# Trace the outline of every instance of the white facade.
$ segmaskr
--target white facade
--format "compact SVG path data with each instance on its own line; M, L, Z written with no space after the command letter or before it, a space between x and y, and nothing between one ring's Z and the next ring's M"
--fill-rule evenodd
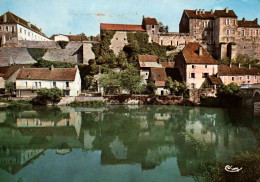
M57 41L55 42L60 41L65 41L69 42L69 40L68 36L63 35L59 34L61 35L55 35L54 37L54 41Z
M21 97L21 93L19 93L23 90L37 90L43 88L51 89L52 88L58 88L64 92L65 91L67 96L78 96L81 92L81 80L79 72L78 68L76 74L74 81L64 81L46 80L33 80L27 79L29 80L23 79L17 79L16 82L16 90L18 90L17 96L20 97Z
M40 35L42 34L36 33L36 32L21 25L17 24L18 41L19 40L23 40L38 41L50 41L47 37Z
M164 96L170 95L170 90L163 87L157 87L156 91L155 89L155 94L158 95L163 95L161 96L165 95Z
M193 89L197 89L201 88L202 85L206 78L210 75L217 74L218 70L218 65L216 64L212 65L208 64L187 64L186 67L186 83L188 87L188 88Z

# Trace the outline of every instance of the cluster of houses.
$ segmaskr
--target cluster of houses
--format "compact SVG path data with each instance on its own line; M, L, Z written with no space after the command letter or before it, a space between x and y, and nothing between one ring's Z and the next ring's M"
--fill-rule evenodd
M184 82L189 89L203 89L207 88L214 91L221 84L228 84L233 82L239 85L250 84L255 84L260 82L260 69L250 66L247 68L239 66L229 65L218 65L217 61L208 53L207 49L220 40L214 41L217 36L211 32L220 26L221 29L233 26L234 30L229 29L225 31L229 38L234 31L231 47L227 47L230 53L222 49L222 41L219 53L233 58L234 49L235 41L238 45L242 42L237 39L244 40L249 30L248 36L252 35L254 44L258 43L258 30L260 26L257 23L257 19L254 21L237 20L237 15L231 10L226 9L213 12L213 11L208 12L195 10L184 10L180 25L180 33L159 33L159 24L155 18L147 18L143 17L142 25L108 24L101 23L101 32L106 31L116 31L111 41L110 47L116 55L121 51L124 46L128 44L127 37L127 32L143 32L148 34L150 42L156 42L163 46L182 46L178 55L170 62L161 62L156 55L139 55L138 59L140 74L143 78L143 84L147 84L148 80L152 80L157 88L155 92L158 95L169 95L170 91L165 88L165 83L168 77L179 82ZM34 45L38 42L44 42L45 46L52 45L47 43L63 41L68 42L68 49L52 49L48 50L44 57L49 60L66 61L64 54L69 52L69 57L75 59L75 63L88 63L89 58L95 58L95 54L91 51L92 43L85 35L75 35L55 34L49 38L36 26L8 11L0 17L0 47L16 47L16 42L27 41ZM34 68L29 64L21 63L8 66L3 66L0 62L0 89L3 94L6 90L6 85L10 83L15 83L15 95L18 97L36 97L38 89L45 88L58 88L62 90L64 96L78 96L81 92L81 79L78 67L72 68ZM227 45L231 39L225 38L219 32L214 32L220 34ZM74 46L79 42L91 43L89 44L79 44L79 46ZM194 36L202 29L201 36ZM83 50L87 50L83 55L78 53ZM101 40L94 40L96 43ZM236 37L237 31L240 32ZM22 54L21 59L25 56ZM220 25L217 24L220 20ZM246 31L243 29L247 27Z

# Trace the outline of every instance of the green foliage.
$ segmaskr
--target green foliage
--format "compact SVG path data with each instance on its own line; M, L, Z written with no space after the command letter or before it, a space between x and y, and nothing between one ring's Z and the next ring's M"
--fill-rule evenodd
M85 84L85 88L88 89L91 85L93 80L93 76L89 75L88 75L84 78Z
M10 82L5 84L5 88L7 92L8 93L12 94L15 90L15 86L14 82Z
M159 22L159 32L163 32L168 33L169 27L168 29L168 25L164 26L162 22Z
M185 94L187 91L188 90L186 84L182 83L179 82L175 80L176 81L172 81L172 78L170 77L168 77L165 83L165 87L168 89L170 89L171 93L172 94L178 96Z
M124 51L121 51L117 57L116 61L119 67L123 69L127 68L128 63L127 58L127 57Z
M258 65L259 61L259 60L256 59L247 55L243 54L238 54L236 59L234 60L232 60L232 64L239 65L240 63L240 65L245 67L249 67L249 65L256 66L254 65Z
M102 106L106 105L106 103L102 101L85 101L83 102L75 101L71 103L70 102L70 106Z
M159 57L160 61L165 61L167 57L166 54L166 48L161 46L158 44L154 42L152 43L148 43L148 37L147 33L142 32L130 33L131 32L127 33L127 36L129 44L124 47L124 51L127 55L129 62L133 64L137 64L138 56L138 54L143 54L156 55Z
M29 53L34 60L37 60L43 57L46 52L46 49L42 48L27 48L28 53Z
M109 73L104 74L103 73L99 79L99 84L104 87L105 93L115 93L119 91L121 86L121 77L120 73L110 71Z
M148 92L154 94L156 89L157 89L157 87L152 79L151 75L148 79L147 84L147 88Z
M44 67L48 67L50 68L52 64L55 68L71 68L75 66L75 64L71 63L67 63L63 62L55 61L46 60L42 58L41 58L36 61L38 62L34 64L34 66L40 68Z
M120 81L121 83L122 88L129 91L131 96L134 92L139 92L143 89L142 86L142 78L139 74L137 69L132 65L129 65L127 69L121 73Z
M239 106L241 102L242 98L242 93L239 86L235 83L231 83L227 85L221 84L217 89L217 96L220 101L220 104L223 106Z
M27 101L20 100L18 101L11 101L5 102L8 104L7 107L10 108L24 109L28 109L32 108L32 104Z
M68 41L57 41L57 44L63 49L65 49L68 43Z
M48 88L44 88L40 89L37 95L37 100L46 101L59 102L61 99L62 93L60 89L56 88L46 89Z

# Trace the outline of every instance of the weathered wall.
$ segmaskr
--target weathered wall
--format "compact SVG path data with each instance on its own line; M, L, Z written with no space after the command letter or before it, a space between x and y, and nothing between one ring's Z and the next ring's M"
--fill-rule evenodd
M125 31L116 31L116 32L111 40L111 43L110 48L114 51L115 55L118 55L121 50L123 50L124 46L128 44L127 37L127 32Z
M190 34L182 33L175 33L171 32L173 33L161 33L159 37L159 44L164 46L168 46L168 45L172 46L176 46L176 47L180 46L184 47L188 42L192 42L196 40L192 37L188 35Z
M27 50L27 48L0 48L0 66L7 66L13 64L34 64L36 62L30 55Z
M92 44L90 43L83 43L83 64L88 64L89 60L91 59L95 59L95 55L93 51L92 50Z
M17 47L35 48L39 48L54 49L61 49L59 45L54 41L31 41L22 40L18 41Z

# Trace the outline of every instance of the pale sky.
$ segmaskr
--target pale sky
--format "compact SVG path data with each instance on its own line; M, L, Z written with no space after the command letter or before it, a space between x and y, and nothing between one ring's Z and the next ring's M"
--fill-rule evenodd
M178 32L179 22L184 9L203 9L207 10L214 9L223 9L227 7L234 10L240 20L244 17L249 20L260 19L260 0L0 0L0 15L8 11L8 10L42 29L47 36L51 36L53 34L78 34L84 32L87 36L99 34L100 28L100 23L140 24L141 24L143 15L146 17L153 17L169 26L169 31Z

